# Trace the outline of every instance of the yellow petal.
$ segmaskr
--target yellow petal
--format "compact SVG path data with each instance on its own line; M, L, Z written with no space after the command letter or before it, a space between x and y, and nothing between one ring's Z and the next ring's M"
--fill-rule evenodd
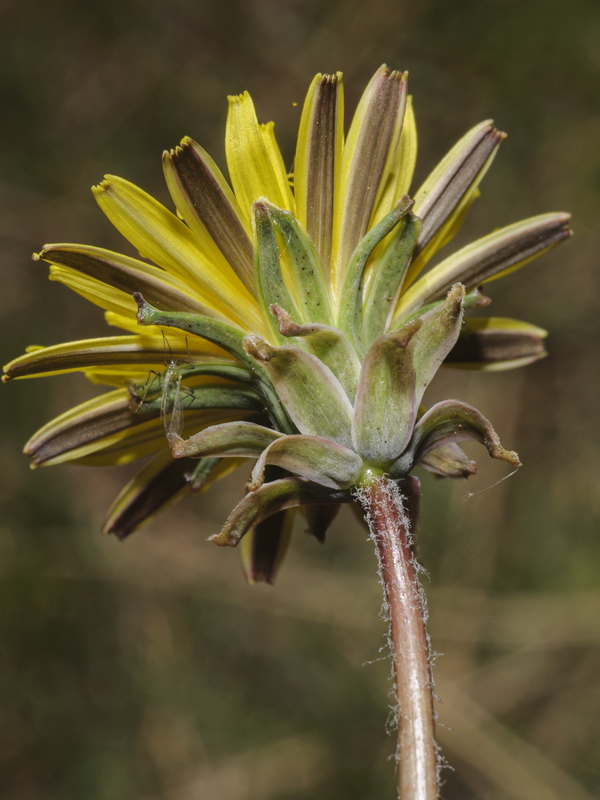
M49 272L49 279L63 284L90 302L107 311L113 312L122 317L129 318L136 321L137 305L131 296L111 286L72 269L51 265Z
M241 95L228 97L229 107L226 129L226 158L232 185L245 219L250 220L252 203L259 198L266 198L276 205L287 210L294 211L294 204L281 154L275 141L272 128L259 125L250 95L246 92Z
M164 361L153 365L137 366L116 365L111 367L94 367L83 371L87 380L96 385L106 385L116 388L130 387L134 386L143 387L162 380L162 376L170 363ZM196 384L200 382L201 378L196 378L187 382ZM185 361L180 361L181 365L185 368ZM219 382L215 377L212 382Z
M107 368L95 368L83 370L83 373L88 381L94 385L108 386L114 388L128 388L132 383L142 385L150 379L148 377L150 373L158 373L165 368L165 364L157 364L151 370L143 369L141 370L135 367L122 366L118 366Z
M131 333L140 333L141 328L136 317L131 318L109 310L104 315L106 323L112 327L116 327ZM163 326L148 326L144 325L143 330L153 337L169 336L169 332L173 330Z
M194 287L204 303L225 318L252 327L252 318L260 319L257 303L231 268L225 271L210 261L202 251L193 233L185 224L148 194L130 182L114 176L106 176L105 180L93 189L98 203L111 222L138 250L142 256L163 267Z
M525 334L543 339L547 337L548 333L545 329L528 322L511 318L497 317L490 317L486 318L471 318L465 322L471 330L486 330L491 329L499 331L507 331Z
M286 204L285 209L290 211L295 214L295 203L290 183L290 176L287 171L283 157L275 136L274 122L259 124L261 135L276 177L281 194Z
M395 194L392 206L404 195L409 193L415 168L418 149L418 138L412 96L408 96L407 100L399 146L395 157L396 161L395 173L396 177Z
M5 373L4 380L16 378L38 377L103 367L122 367L131 373L143 365L146 372L152 369L161 369L166 361L176 360L183 363L220 354L223 358L230 360L224 352L215 346L196 337L192 337L188 340L183 336L149 336L144 334L140 335L105 337L68 342L48 347L28 348L29 353L12 361L4 367Z

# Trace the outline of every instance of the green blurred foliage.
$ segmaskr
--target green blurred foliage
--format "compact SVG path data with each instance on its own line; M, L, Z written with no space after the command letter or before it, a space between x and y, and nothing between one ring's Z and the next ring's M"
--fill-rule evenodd
M344 70L349 109L379 63L410 69L420 135L419 178L471 124L491 116L509 133L459 242L543 210L573 211L576 238L505 282L490 286L493 312L527 319L549 329L549 358L521 372L485 375L445 372L432 388L432 396L454 396L480 407L526 464L519 473L493 487L507 471L482 459L479 476L458 485L425 477L420 549L431 580L426 583L436 667L440 742L453 771L444 770L446 800L590 800L599 789L600 643L598 439L598 250L600 11L597 1L435 0L329 0L202 0L0 3L2 137L0 182L5 362L29 345L103 334L104 320L87 303L45 280L45 268L28 257L46 241L80 241L122 249L120 237L100 215L87 188L107 171L129 178L166 201L158 156L187 133L197 139L222 163L226 94L250 89L262 120L273 119L290 167L302 96L314 72ZM30 474L20 450L25 437L46 420L95 391L77 376L12 384L2 390L0 585L0 709L0 782L5 800L281 800L394 797L393 738L386 731L391 687L374 556L362 530L345 513L322 548L299 530L276 587L246 587L235 554L206 544L243 488L237 479L161 517L123 545L96 536L104 510L130 471L65 468Z

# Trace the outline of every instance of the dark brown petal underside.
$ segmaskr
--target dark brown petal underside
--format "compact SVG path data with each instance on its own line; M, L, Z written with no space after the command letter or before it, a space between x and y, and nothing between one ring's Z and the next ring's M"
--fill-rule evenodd
M271 516L256 525L245 538L242 546L248 543L247 549L243 554L243 561L247 580L251 584L261 582L273 584L279 567L283 559L289 543L294 514L293 510L288 509Z
M191 210L198 218L230 264L249 289L254 292L254 285L252 244L239 217L210 168L205 162L196 143L189 139L185 139L180 146L169 154L182 190L189 200Z
M370 96L370 101L363 118L351 165L345 165L345 169L350 168L340 243L341 264L344 269L349 257L367 231L385 168L396 138L399 134L406 101L406 74L385 69L377 72L373 79L374 86Z
M149 470L147 465L134 479L132 483L139 484L136 491L127 490L128 500L116 515L109 515L102 529L103 533L116 535L119 539L123 540L166 505L175 500L177 496L189 486L188 476L197 464L197 460L185 459L177 461L170 459L160 470L152 470L152 474L146 477ZM163 458L162 453L158 458Z
M102 255L87 251L84 245L46 245L35 258L45 260L57 265L70 268L110 285L130 295L137 291L143 294L147 300L161 310L172 310L213 314L201 302L188 293L173 286L170 281L161 280L161 271L157 267L155 277L136 268L134 259L130 259L116 255L115 259L111 258L111 251L104 251Z
M472 249L472 254L465 253L464 260L460 260L460 251L452 257L459 266L454 275L448 275L447 279L443 281L444 275L440 269L441 282L436 286L432 286L427 296L421 298L421 305L436 299L446 292L451 284L459 279L468 289L488 280L541 254L570 236L571 232L568 227L569 215L558 214L546 221L536 225L535 221L528 229L523 224L519 230L516 225L514 236L509 232L502 239L493 234L464 249ZM437 269L434 267L431 274Z
M430 194L423 202L417 212L422 220L423 225L414 254L415 258L443 225L457 207L465 194L474 183L479 173L505 136L506 135L491 126L482 130L477 140L464 152L463 157L455 163L442 175L438 185L433 188Z
M335 168L336 134L339 110L337 101L338 97L338 75L325 75L322 79L317 95L309 138L309 152L307 160L308 171L307 180L307 199L306 220L307 230L314 243L323 265L328 265L330 260L333 212Z
M526 359L531 361L544 357L546 353L542 337L531 332L514 330L472 329L465 327L462 331L455 346L448 355L445 363L454 365L469 364L477 365L498 364L504 362L520 361Z
M92 341L83 341L80 352L71 350L53 353L51 348L44 348L21 357L7 366L4 380L70 370L94 369L103 367L140 365L156 369L163 369L166 358L187 363L190 358L189 348L181 349L170 347L168 351L144 345L141 336L139 344L111 345L110 340L99 340L97 344ZM211 361L211 356L202 356L203 361ZM223 358L213 360L222 362Z
M25 445L24 452L32 458L33 465L38 466L65 453L82 447L128 429L132 429L159 416L159 412L145 415L137 414L130 409L128 395L81 414L74 419L55 426L49 425L39 431Z

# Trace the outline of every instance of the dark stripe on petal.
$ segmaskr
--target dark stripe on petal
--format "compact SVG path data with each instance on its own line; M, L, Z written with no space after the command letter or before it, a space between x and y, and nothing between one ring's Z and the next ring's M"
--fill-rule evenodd
M479 181L482 171L487 169L499 145L506 135L493 127L491 123L485 123L463 138L432 174L434 179L429 186L429 179L415 196L415 214L423 220L423 226L418 240L415 256L422 251L457 208L464 197Z
M150 461L123 489L110 508L102 529L103 533L116 535L119 539L123 540L168 505L176 501L179 495L189 488L188 476L198 464L190 459L175 461L168 452L163 452Z
M217 315L194 296L193 290L187 291L184 283L171 277L163 270L125 256L104 249L72 244L53 244L45 246L39 254L34 255L35 260L42 259L56 265L68 267L112 286L130 295L137 291L142 293L154 305L163 310L175 310L208 314L212 316Z
M255 293L253 263L252 244L240 216L234 196L213 160L195 141L187 137L182 140L181 145L164 156L165 175L174 200L184 218L193 230L199 225L210 236L233 269L251 292Z
M492 367L496 369L509 368L515 364L523 365L542 358L547 354L544 345L546 332L535 326L513 320L492 318L486 319L471 318L465 322L455 345L446 358L446 364L457 367L480 368Z
M299 215L304 214L306 230L314 243L324 269L328 273L331 252L336 169L341 168L338 162L342 139L343 111L341 73L322 75L315 86L311 86L303 111L297 143L304 145L304 152L296 152L294 185Z
M290 539L295 510L289 509L270 516L255 526L242 541L242 561L247 580L251 584L262 582L273 584L288 547Z
M405 108L407 91L407 74L381 67L376 73L367 87L356 111L349 132L344 151L342 187L344 202L340 226L337 233L338 267L342 274L352 253L366 232L377 200L383 188L385 173L399 140Z
M468 245L433 267L414 283L400 299L396 319L404 317L415 309L440 297L447 292L451 285L459 281L468 289L519 268L569 237L572 233L568 227L570 215L562 213L549 213L528 219L503 228Z

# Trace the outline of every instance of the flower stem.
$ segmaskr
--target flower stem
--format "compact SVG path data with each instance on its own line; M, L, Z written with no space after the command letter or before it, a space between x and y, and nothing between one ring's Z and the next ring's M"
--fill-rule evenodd
M437 748L435 741L432 683L429 644L425 624L425 600L418 578L418 565L413 554L410 524L411 509L410 494L416 491L410 479L405 480L406 491L401 492L397 482L382 475L366 480L358 494L377 551L390 627L390 647L392 656L398 721L397 761L398 765L398 796L400 800L436 800L438 796Z

